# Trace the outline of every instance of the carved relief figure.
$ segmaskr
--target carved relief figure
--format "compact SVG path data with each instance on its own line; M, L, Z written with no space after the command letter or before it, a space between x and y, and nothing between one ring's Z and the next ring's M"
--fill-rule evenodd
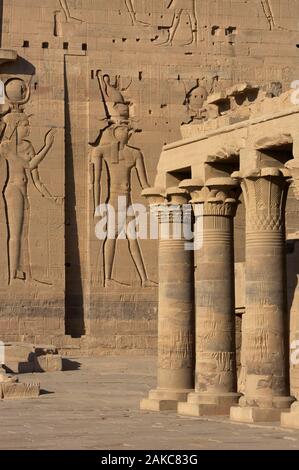
M2 140L0 147L0 156L6 161L7 169L7 177L3 193L6 211L8 234L9 277L10 281L17 279L25 280L31 277L31 273L26 273L23 268L24 264L24 253L29 250L24 247L28 241L27 236L24 232L25 224L25 220L28 216L29 207L29 203L27 195L27 189L29 178L32 180L34 186L42 196L57 202L61 198L56 198L52 196L40 179L38 168L39 165L44 159L53 145L54 139L54 130L52 129L45 135L45 145L40 151L36 153L32 144L28 138L30 133L30 125L28 116L20 109L19 104L29 100L29 90L27 91L25 100L23 94L26 86L22 79L10 79L6 85L6 95L12 106L12 111L3 118L4 126L4 130Z
M189 18L190 29L191 35L191 39L184 45L188 45L196 43L197 37L197 18L196 11L195 0L168 0L167 9L173 13L171 26L168 29L168 37L166 41L157 43L160 45L171 45L176 35L178 29L181 23L183 13L186 13Z
M187 111L190 118L190 122L196 119L200 119L201 113L208 95L207 89L199 84L199 80L197 80L197 84L189 90L186 94L185 102L184 103L187 107Z
M187 123L192 122L196 120L204 120L213 119L219 116L219 110L217 106L213 104L208 104L207 99L209 95L206 86L201 85L198 78L197 84L193 87L186 93L186 97L184 103L187 108L187 111L189 119ZM215 92L216 87L215 77L212 85L211 92Z
M129 145L130 138L134 132L130 124L129 105L116 85L112 86L108 75L103 75L99 80L102 95L106 109L108 126L103 131L98 145L93 147L91 154L91 162L93 174L93 192L96 218L97 214L97 208L100 204L101 184L103 165L105 165L108 177L109 193L107 203L114 208L118 222L118 226L114 227L113 222L109 220L109 212L107 224L109 235L104 242L104 287L113 287L117 282L112 279L112 275L115 257L117 239L124 232L129 244L129 251L141 281L142 287L152 287L157 285L149 280L147 274L138 240L129 236L127 232L128 225L135 221L135 213L127 218L127 212L132 203L131 196L131 180L132 170L135 169L142 189L149 188L145 167L144 158L140 150ZM120 197L123 205L119 206Z
M116 75L114 83L112 85L110 76L106 74L107 75L99 76L98 77L102 97L106 115L106 120L111 123L117 123L126 120L128 123L130 116L130 103L125 101L124 97L122 93L127 90L130 85L126 88L121 88L120 81L120 77Z
M59 0L60 7L61 9L55 11L54 14L54 35L58 37L64 36L63 35L63 24L65 23L76 24L80 25L83 21L71 15L67 0Z
M272 6L271 4L271 0L261 0L262 7L265 15L269 23L270 30L271 30L275 29L276 25L275 19Z
M135 0L124 0L125 2L126 7L130 15L133 27L134 26L140 26L138 25L145 26L149 26L149 24L140 20L137 19L136 9L135 9L133 1Z

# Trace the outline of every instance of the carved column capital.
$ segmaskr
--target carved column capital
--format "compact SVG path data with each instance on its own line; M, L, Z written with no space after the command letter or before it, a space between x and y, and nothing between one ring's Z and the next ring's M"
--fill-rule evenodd
M299 170L298 163L293 161L289 161L291 162L287 162L286 166L291 176L291 188L293 189L294 195L298 201L299 199Z
M238 198L240 193L239 184L237 180L230 177L217 177L208 179L205 183L199 179L189 180L185 180L179 186L188 190L191 195L191 203L195 206L199 204L204 206L202 215L207 216L217 216L234 217L235 215L238 204Z
M287 195L290 182L290 172L286 169L280 169L269 167L251 173L243 174L236 172L232 176L241 182L246 209L246 227L247 233L270 232L280 232L284 227L284 218Z
M150 206L155 205L165 204L166 200L166 194L165 189L156 187L151 187L143 190L141 194L144 197L149 201Z

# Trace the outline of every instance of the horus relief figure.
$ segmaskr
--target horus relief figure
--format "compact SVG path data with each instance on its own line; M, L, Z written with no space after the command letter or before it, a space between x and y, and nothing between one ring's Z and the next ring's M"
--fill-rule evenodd
M105 165L108 178L109 195L106 201L114 210L118 223L116 224L109 218L115 216L108 212L107 217L108 233L104 242L104 287L112 287L120 284L112 278L117 240L123 233L128 241L129 251L143 287L156 287L156 283L149 281L139 243L136 237L130 237L128 227L135 223L136 219L135 213L127 217L128 209L132 206L131 191L131 176L135 168L142 190L149 187L143 155L140 150L128 144L135 131L131 128L129 113L129 105L125 100L122 94L116 87L111 85L109 75L99 78L100 87L106 110L108 126L103 131L97 145L92 148L90 161L93 174L93 190L95 217L97 217L97 209L100 205L103 167Z
M144 22L138 19L137 18L136 10L133 2L135 1L133 0L124 0L125 2L126 7L130 15L131 20L132 22L132 26L149 26L149 23Z
M7 219L8 239L9 279L9 283L17 279L26 280L31 278L31 273L24 270L24 266L28 264L30 271L30 260L23 259L29 254L28 245L28 236L25 232L26 224L28 227L29 203L27 192L28 183L30 179L35 188L41 195L58 203L61 199L52 196L40 179L38 167L50 150L54 142L54 130L52 129L46 134L44 147L37 153L29 139L30 129L29 118L19 106L28 101L30 96L29 86L22 80L16 78L8 81L5 89L7 97L13 109L4 116L0 148L0 157L6 161L7 177L3 192ZM27 87L26 95L24 99L24 91Z
M191 39L183 45L189 45L197 42L197 18L196 11L195 0L168 0L167 9L173 13L171 26L168 29L168 38L163 42L156 43L159 45L171 45L176 35L178 29L181 23L183 13L186 13L189 18L190 29L191 35Z

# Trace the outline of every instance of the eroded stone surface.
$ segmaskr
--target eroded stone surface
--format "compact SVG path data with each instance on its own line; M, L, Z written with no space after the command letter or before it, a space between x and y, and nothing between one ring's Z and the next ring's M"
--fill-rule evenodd
M39 383L35 382L27 383L20 383L17 377L6 374L5 371L0 371L0 399L13 399L18 400L30 398L37 398L40 393L40 387Z

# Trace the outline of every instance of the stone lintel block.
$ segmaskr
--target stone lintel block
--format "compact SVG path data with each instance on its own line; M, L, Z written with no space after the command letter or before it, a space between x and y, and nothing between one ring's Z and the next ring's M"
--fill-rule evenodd
M62 358L60 355L54 354L45 354L47 355L35 356L34 357L34 368L35 372L51 372L62 371Z
M281 413L281 426L284 427L290 428L299 429L299 410L296 411L292 411Z
M178 405L178 414L180 415L196 417L207 416L218 416L229 415L230 413L231 404L202 404L204 403L198 404L187 402L188 403L180 402Z
M30 343L11 342L4 345L5 351L4 350L5 356L5 361L13 363L14 362L28 362L34 353L34 346Z
M232 421L248 423L267 422L275 422L280 421L281 416L282 412L288 412L288 409L268 408L250 407L232 406L230 410L230 418Z
M0 385L0 397L3 399L18 399L37 398L40 393L40 383L4 383Z

